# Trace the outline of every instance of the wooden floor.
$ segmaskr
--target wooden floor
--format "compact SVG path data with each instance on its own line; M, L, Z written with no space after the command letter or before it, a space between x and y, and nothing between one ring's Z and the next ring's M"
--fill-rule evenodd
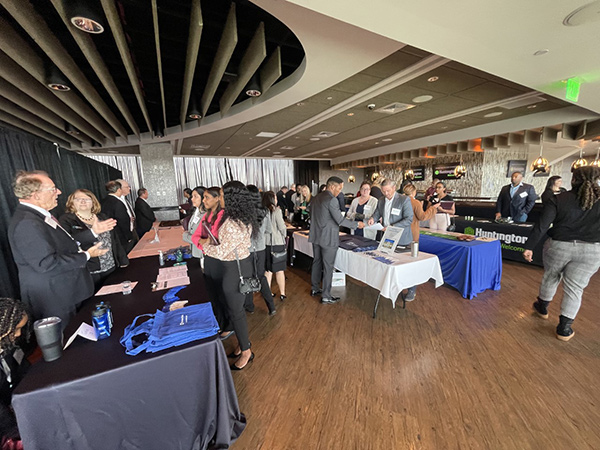
M278 315L268 318L263 300L255 296L256 312L248 317L255 360L248 368L233 374L241 408L249 423L233 449L292 450L333 449L519 449L600 449L600 274L595 275L585 293L582 307L573 327L577 335L567 344L554 337L562 290L550 308L550 321L535 317L531 311L543 270L525 264L505 262L501 291L488 291L469 301L446 286L435 289L432 282L419 287L416 300L405 309L393 309L390 301L382 299L376 320L371 315L377 291L348 278L346 287L333 290L343 298L337 305L323 305L309 295L309 274L298 268L288 269L288 299L283 304L277 299ZM225 341L226 350L230 352L235 342Z

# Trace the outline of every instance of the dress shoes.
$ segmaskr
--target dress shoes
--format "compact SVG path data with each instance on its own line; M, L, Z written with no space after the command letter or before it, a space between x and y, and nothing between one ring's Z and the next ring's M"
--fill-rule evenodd
M315 296L322 293L322 290L320 289L316 289L318 290L311 290L310 296Z
M227 355L227 358L239 358L241 354L242 353L237 353L236 355L235 351Z
M248 361L243 367L239 367L234 364L236 363L231 364L230 369L233 371L237 371L242 370L251 362L252 362L255 356L254 353L251 353L251 355Z
M337 303L340 299L341 298L332 296L331 298L321 298L321 303L324 304L333 304Z

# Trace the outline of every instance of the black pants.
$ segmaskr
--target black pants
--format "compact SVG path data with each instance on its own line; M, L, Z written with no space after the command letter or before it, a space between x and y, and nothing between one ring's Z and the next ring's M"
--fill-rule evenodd
M97 292L104 284L104 283L110 274L111 274L115 271L115 267L104 272L91 274L93 282L94 282L94 292Z
M275 306L270 287L267 282L265 275L265 268L266 250L264 250L255 252L257 272L255 275L259 278L261 285L261 292L270 313L271 312L276 309ZM254 311L253 293L246 294L245 303L245 309L249 311ZM250 258L252 266L254 262L253 260L254 254L250 253Z
M222 331L233 329L236 334L241 350L244 351L250 348L248 329L244 307L245 296L239 292L239 275L236 261L221 261L205 256L204 271L207 287L215 315ZM251 259L248 257L240 261L243 277L250 277L253 271Z
M319 285L322 279L322 298L331 298L332 276L333 278L334 265L338 247L323 247L314 243L312 244L314 257L313 261L311 275L311 280L312 290L316 291L319 289Z

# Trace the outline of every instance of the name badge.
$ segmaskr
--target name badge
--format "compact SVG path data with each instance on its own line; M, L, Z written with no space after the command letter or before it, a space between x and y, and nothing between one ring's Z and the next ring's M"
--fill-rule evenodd
M526 192L522 192L520 195L521 198L527 197L528 195L528 193Z
M45 223L49 225L54 229L56 229L58 225L51 217L46 217L45 219Z
M200 219L200 217L196 215L196 216L193 217L192 222L194 224L198 223Z
M391 213L391 215L400 215L400 209L396 208L392 208Z
M371 206L369 205L365 205L364 207L364 211L367 212L371 210Z

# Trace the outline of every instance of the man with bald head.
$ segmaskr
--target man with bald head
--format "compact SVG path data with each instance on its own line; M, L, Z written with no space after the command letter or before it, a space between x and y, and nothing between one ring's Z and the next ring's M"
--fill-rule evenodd
M496 209L496 219L503 217L510 217L516 222L525 222L529 214L533 208L538 197L533 186L529 184L523 183L523 173L517 171L512 174L511 179L511 184L504 186L501 190L497 200Z
M93 295L94 289L92 278L86 266L88 258L104 255L109 249L102 249L100 242L83 252L79 245L49 212L57 206L57 198L62 193L45 172L38 171L30 172L21 171L16 174L13 184L13 191L19 202L8 229L8 237L14 259L18 269L22 301L30 307L34 320L46 317L56 316L61 317L63 329L75 311L78 304ZM88 232L92 241L101 233L111 230L115 225L115 221L111 219L104 221L96 221Z

